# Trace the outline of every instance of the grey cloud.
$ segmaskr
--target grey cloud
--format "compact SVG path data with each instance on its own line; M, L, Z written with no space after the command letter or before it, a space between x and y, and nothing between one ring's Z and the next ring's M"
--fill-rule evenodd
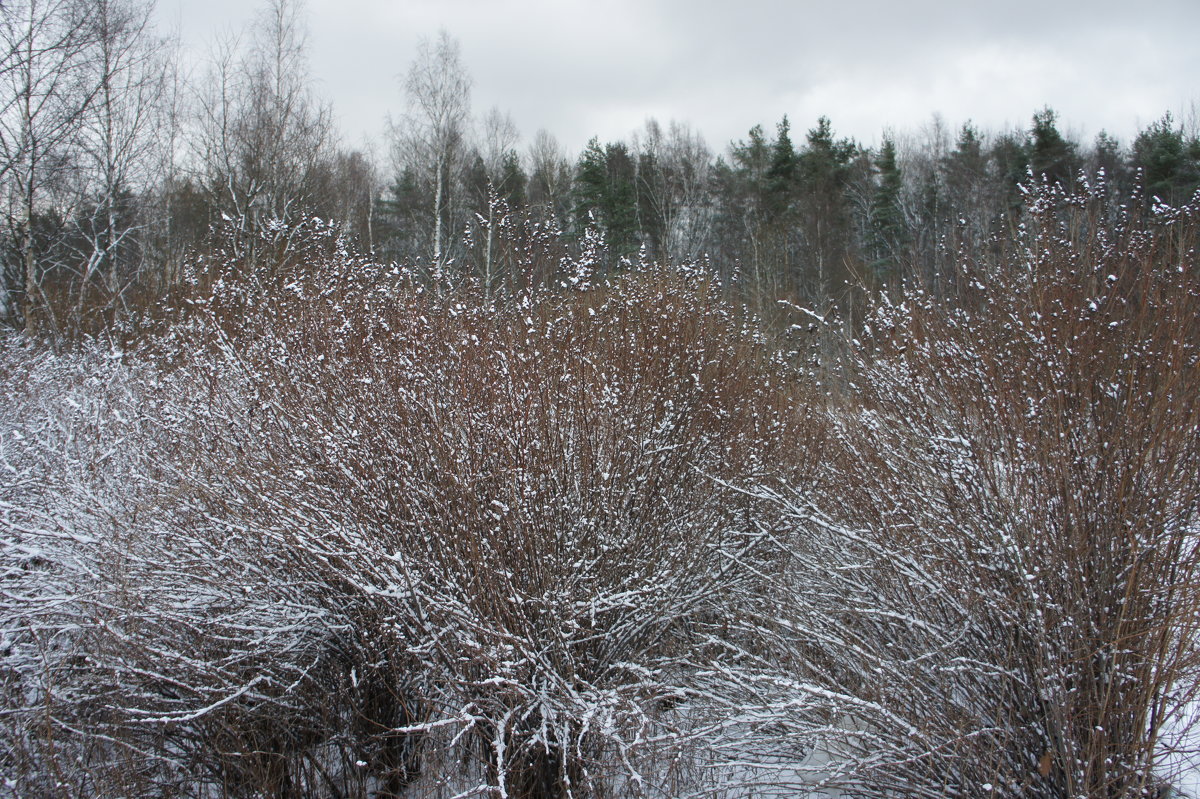
M541 126L576 151L594 134L609 139L627 136L647 115L690 121L718 150L759 122L771 126L786 112L799 132L808 128L820 114L829 115L838 131L871 142L886 125L900 130L921 125L936 110L954 125L970 117L983 126L1026 125L1031 114L1046 103L1058 109L1064 121L1090 136L1103 127L1126 139L1165 110L1180 111L1197 98L1200 63L1193 32L1200 28L1200 4L1189 1L1157 3L1152 9L1118 1L970 3L910 2L789 3L772 0L652 0L597 3L578 0L409 0L309 0L313 75L336 108L352 145L365 134L382 138L384 117L403 110L397 76L406 70L419 36L433 36L442 26L461 41L464 58L475 78L474 105L479 112L494 105L510 110L527 139ZM212 29L214 20L248 18L244 3L226 0L161 0L166 19L178 13L182 24ZM189 41L206 35L184 30Z

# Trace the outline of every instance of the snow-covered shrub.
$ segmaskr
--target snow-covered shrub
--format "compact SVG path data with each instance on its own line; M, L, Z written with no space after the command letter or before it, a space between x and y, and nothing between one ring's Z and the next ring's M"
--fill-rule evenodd
M221 521L197 525L195 489L180 482L180 455L202 429L194 421L205 406L193 383L176 381L153 367L123 362L119 354L96 347L58 356L12 341L0 353L3 391L0 448L0 522L3 594L0 604L0 682L4 697L0 767L5 789L15 796L193 795L206 783L222 784L232 795L248 795L270 784L270 766L244 754L267 752L278 727L285 732L278 745L321 722L312 711L327 707L328 697L304 690L326 661L329 632L288 576L259 569Z
M652 772L639 765L663 749L684 747L668 711L691 696L692 676L713 640L736 625L737 604L753 593L769 538L762 504L723 487L779 468L790 433L788 390L765 349L705 276L660 270L621 278L594 292L529 291L498 307L467 285L440 296L399 280L389 291L335 292L323 276L297 280L217 345L219 374L239 368L255 414L228 436L218 473L202 478L213 493L207 514L250 527L263 556L279 560L279 570L316 589L315 600L352 630L338 648L359 680L381 665L410 679L407 723L389 722L417 739L435 774L461 759L472 776L512 796L589 795L618 783L631 794L669 791L670 770Z
M868 795L1128 797L1154 794L1166 723L1195 697L1200 556L1200 277L1195 249L1200 208L1162 209L1150 216L1105 205L1103 187L1077 195L1041 186L1030 190L1024 224L1013 234L963 251L958 263L956 297L934 297L915 285L875 306L856 345L844 402L830 414L834 430L823 488L774 495L795 522L796 605L779 638L792 631L793 668L801 682L829 692L828 713L843 718L834 748L856 772L845 780ZM795 717L789 723L809 730L817 719Z
M1195 694L1200 306L1194 249L1198 209L1158 209L1149 217L1047 188L1031 191L1024 228L961 253L952 297L934 297L914 286L873 306L851 352L822 407L706 273L646 267L608 276L537 249L537 229L491 242L506 279L489 266L428 277L359 260L322 225L201 258L152 344L122 353L95 346L56 356L12 339L0 348L0 796L789 796L833 786L867 796L1135 796L1154 792L1168 722Z
M652 268L569 290L542 276L498 292L469 279L431 287L409 273L356 260L320 229L311 243L291 242L276 260L260 250L253 269L233 251L203 259L174 305L179 311L154 344L120 357L35 356L10 347L1 368L42 376L13 378L6 426L29 443L4 442L16 476L5 483L5 742L11 745L3 775L19 795L354 796L476 792L517 797L674 794L704 759L709 735L729 713L712 661L755 648L752 623L775 562L777 508L732 487L793 470L795 386L744 317L704 273ZM34 535L48 563L38 573L19 563ZM76 418L71 381L89 385L86 419Z

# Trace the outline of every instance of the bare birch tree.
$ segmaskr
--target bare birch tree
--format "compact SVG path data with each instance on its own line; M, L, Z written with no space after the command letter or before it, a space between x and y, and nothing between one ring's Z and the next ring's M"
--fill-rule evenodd
M280 222L285 230L309 213L333 140L331 109L317 100L308 73L305 31L300 0L270 0L258 19L248 54L242 55L237 41L223 43L216 53L210 75L199 96L200 133L197 140L199 168L215 209L244 233L264 229L270 223Z
M489 178L499 187L506 160L514 151L520 139L519 131L510 113L501 111L498 107L492 107L482 120L482 154Z
M32 333L40 326L35 306L40 304L52 331L59 326L42 290L43 271L39 263L35 230L36 216L54 202L47 189L62 177L71 161L69 150L83 116L98 92L86 79L88 50L95 40L94 8L79 0L11 0L0 19L0 55L5 60L0 70L3 87L0 102L0 179L4 179L7 223L19 263L5 270L4 306L10 305L13 284L23 282L21 315L26 332Z
M81 121L79 148L83 205L76 219L74 256L79 282L74 315L78 320L92 284L96 284L111 309L126 305L125 292L140 275L142 265L137 256L139 234L147 223L136 198L162 175L157 174L171 156L161 151L172 146L170 89L171 57L167 41L154 34L151 21L154 5L136 0L92 0L95 28L95 44L86 69L98 92Z
M496 215L501 192L515 187L505 187L505 163L510 159L515 159L515 147L519 139L519 133L509 113L501 112L498 107L494 107L484 116L483 127L482 156L488 180L487 196L485 200L487 214L485 223L486 235L483 276L485 290L489 297L497 279L496 260L494 256L495 234L498 221Z
M458 197L458 178L465 153L465 141L469 123L470 79L462 63L459 43L443 30L434 43L423 39L405 80L408 111L396 136L397 165L409 166L426 175L432 182L432 213L433 219L432 256L434 272L440 272L445 266L447 232Z
M530 206L545 217L560 222L565 221L569 208L571 185L571 166L561 146L553 134L541 128L535 135L528 152L530 181L529 194Z
M639 191L661 228L663 256L676 263L698 260L709 250L714 211L710 185L713 156L702 136L688 125L672 120L665 133L656 119L646 121L644 134L635 138L634 147L640 154Z

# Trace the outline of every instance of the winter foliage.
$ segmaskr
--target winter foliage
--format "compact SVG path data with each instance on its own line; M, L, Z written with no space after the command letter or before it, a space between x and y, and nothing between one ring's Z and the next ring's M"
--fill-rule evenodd
M0 350L0 692L0 795L21 796L1001 796L1149 796L1165 785L1196 686L1198 440L1197 207L1119 207L1102 184L1076 192L1028 183L1019 227L976 243L964 238L936 294L915 277L847 323L794 308L805 348L766 330L711 270L627 261L614 271L596 232L591 255L565 256L553 232L500 206L466 252L503 261L510 279L496 284L479 262L389 267L354 254L331 227L313 222L245 238L197 259L145 338L135 344L93 343L60 354L15 337Z

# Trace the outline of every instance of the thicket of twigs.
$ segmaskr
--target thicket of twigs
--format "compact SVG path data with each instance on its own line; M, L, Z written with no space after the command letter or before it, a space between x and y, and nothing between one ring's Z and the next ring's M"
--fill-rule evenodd
M0 796L789 796L837 788L866 796L1145 796L1159 789L1173 728L1196 686L1199 329L1195 207L1138 213L1105 204L1103 187L1076 195L1031 188L1023 224L1011 237L962 246L952 296L933 296L915 285L878 300L850 341L820 350L850 353L819 379L781 351L704 271L642 266L608 277L514 244L512 259L539 274L501 287L367 264L322 235L247 259L221 252L200 261L151 342L119 352L98 345L60 356L11 339L0 356L0 636Z
M833 414L835 446L826 451L827 482L814 492L777 494L798 529L796 591L821 584L814 601L798 603L787 628L806 631L793 656L802 678L850 696L841 707L853 730L838 745L856 757L862 783L870 794L1137 797L1160 789L1151 766L1173 745L1171 720L1195 700L1197 672L1198 503L1200 491L1200 281L1196 272L1197 207L1146 215L1105 204L1101 186L1072 197L1052 188L1031 189L1023 225L1009 238L963 249L957 269L958 292L948 301L911 286L898 299L879 301L855 344L851 375Z

